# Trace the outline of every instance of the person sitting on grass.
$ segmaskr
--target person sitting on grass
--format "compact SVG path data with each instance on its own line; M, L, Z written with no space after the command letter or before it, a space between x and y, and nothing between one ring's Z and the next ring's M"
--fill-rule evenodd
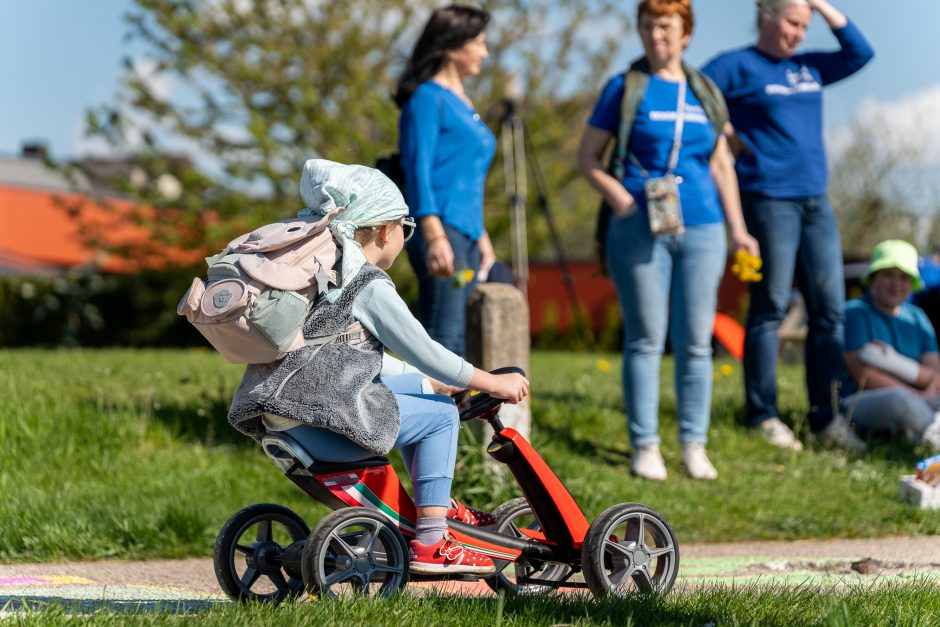
M419 386L403 386L400 375L409 371L407 365L384 354L386 346L436 382L438 389L473 388L515 404L528 394L528 380L519 374L496 375L477 369L433 340L409 311L386 272L401 252L406 240L414 231L414 222L407 218L408 208L396 185L376 169L316 159L305 163L299 189L310 214L325 215L338 211L328 225L342 253L336 267L340 284L318 300L305 320L303 332L306 339L340 333L358 321L369 335L358 345L331 343L318 348L304 347L273 363L248 366L234 397L228 420L242 432L257 439L267 431L284 431L307 448L319 462L353 462L399 448L412 481L417 508L416 539L410 542L411 572L420 574L489 573L496 569L490 557L457 544L447 533L446 517L451 507L450 492L454 471L459 419L454 401L444 394L422 394ZM450 515L467 514L462 506Z
M900 240L886 240L875 247L870 265L861 280L868 289L862 297L848 303L845 312L845 365L851 378L846 388L852 394L845 399L846 415L857 431L865 433L903 433L911 443L927 445L940 451L940 360L935 332L924 311L906 301L913 290L919 289L923 283L918 271L918 254L913 245Z

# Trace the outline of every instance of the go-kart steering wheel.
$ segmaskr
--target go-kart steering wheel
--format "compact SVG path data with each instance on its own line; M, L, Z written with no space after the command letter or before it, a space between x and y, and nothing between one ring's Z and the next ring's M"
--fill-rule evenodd
M474 419L487 419L496 412L504 401L485 392L465 390L453 396L458 408L460 421L464 422ZM508 366L492 370L491 374L502 374L517 373L525 376L525 370L515 366Z

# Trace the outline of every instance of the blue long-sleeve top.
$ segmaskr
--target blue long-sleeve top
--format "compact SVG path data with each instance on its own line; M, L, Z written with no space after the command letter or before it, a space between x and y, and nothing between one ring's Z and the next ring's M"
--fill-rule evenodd
M832 31L840 45L840 50L827 52L816 51L798 54L788 59L777 59L752 46L722 53L705 65L701 70L716 83L727 101L731 122L745 147L735 163L741 190L778 198L816 196L825 194L828 186L828 172L823 133L822 87L846 78L862 68L874 55L874 51L859 29L852 22Z
M484 232L483 207L485 179L494 155L496 146L495 137L473 108L452 91L432 81L421 84L402 108L399 124L399 146L405 178L407 200L411 215L417 220L430 216L438 216L443 222L475 240L480 238Z

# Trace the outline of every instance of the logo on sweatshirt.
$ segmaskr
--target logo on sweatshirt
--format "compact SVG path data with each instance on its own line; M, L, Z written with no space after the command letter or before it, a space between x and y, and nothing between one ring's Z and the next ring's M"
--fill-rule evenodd
M797 69L785 69L785 76L787 81L787 85L777 84L769 84L765 86L765 93L769 95L777 95L788 96L801 93L811 93L821 91L822 87L805 65Z

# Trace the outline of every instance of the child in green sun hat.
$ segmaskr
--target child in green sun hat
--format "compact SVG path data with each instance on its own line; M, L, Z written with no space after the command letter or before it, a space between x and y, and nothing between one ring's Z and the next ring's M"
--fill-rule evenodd
M846 390L849 394L844 403L846 418L853 428L862 433L903 434L912 444L924 444L935 450L940 450L940 360L935 332L923 310L907 302L911 293L923 285L918 269L918 253L914 246L902 240L887 240L878 244L873 251L871 262L861 280L867 290L862 297L848 303L845 312L845 339L844 360L849 375Z

